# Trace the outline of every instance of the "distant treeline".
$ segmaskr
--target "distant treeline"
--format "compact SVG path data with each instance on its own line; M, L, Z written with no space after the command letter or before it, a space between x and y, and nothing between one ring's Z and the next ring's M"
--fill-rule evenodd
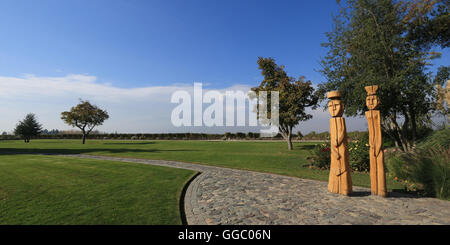
M283 140L282 136L279 134L272 138L260 138L260 134L251 132L245 133L239 132L237 133L214 134L196 133L176 133L142 134L132 134L110 133L96 133L88 135L88 139L119 140ZM33 139L81 139L82 135L74 131L73 133L43 134L33 137ZM293 140L329 140L329 132L315 133L317 132L313 131L304 136L300 133L293 135ZM348 133L348 137L351 139L355 139L363 136L368 133L366 132L353 131ZM0 137L1 140L17 140L21 139L19 136L2 134Z

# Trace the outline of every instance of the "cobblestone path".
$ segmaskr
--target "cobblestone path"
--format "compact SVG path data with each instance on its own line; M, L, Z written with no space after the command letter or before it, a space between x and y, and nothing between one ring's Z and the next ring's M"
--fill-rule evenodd
M207 224L211 225L220 224L254 224L259 225L282 224L402 224L450 224L450 202L433 198L414 198L410 196L397 193L389 193L388 199L370 195L370 190L366 188L354 187L354 194L350 196L343 196L327 192L327 182L302 179L272 174L231 169L187 163L158 160L151 160L85 155L64 155L76 157L128 162L133 162L193 170L202 173L190 183L185 196L185 211L188 224Z

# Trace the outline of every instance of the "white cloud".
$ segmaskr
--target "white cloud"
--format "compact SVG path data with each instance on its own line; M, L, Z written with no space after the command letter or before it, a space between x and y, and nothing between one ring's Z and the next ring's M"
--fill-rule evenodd
M61 129L70 129L70 127L64 124L60 118L60 113L77 104L79 98L90 101L107 110L111 118L98 130L109 132L138 133L173 132L204 132L213 133L249 131L247 127L214 127L210 128L204 127L177 128L171 125L171 111L178 105L170 103L171 94L178 90L183 90L193 94L193 84L175 84L168 86L154 86L135 88L120 88L106 83L102 83L94 76L78 74L70 74L65 76L55 77L40 77L33 75L25 75L21 77L8 77L0 76L0 131L6 131L11 132L18 120L22 119L29 112L35 113L45 128L50 129L56 128ZM311 120L300 124L299 129L303 132L315 131L320 132L328 130L329 114L319 109L312 112L315 117ZM349 131L365 129L364 120L348 120ZM240 90L246 92L250 90L250 86L237 84L227 88L218 90L223 94L227 91L235 91ZM204 82L203 87L203 94L211 90ZM250 128L250 131L256 132L260 128ZM204 109L210 104L203 104ZM245 108L238 108L238 110L245 110Z
M0 96L8 99L27 96L34 97L40 97L47 96L55 98L64 98L77 96L90 98L102 102L119 102L125 99L134 101L143 100L156 96L159 97L162 95L170 93L178 89L186 89L187 85L145 87L141 88L120 88L114 87L110 84L97 83L97 78L93 76L75 74L71 74L63 77L37 77L33 75L26 75L22 78L10 77L0 77Z

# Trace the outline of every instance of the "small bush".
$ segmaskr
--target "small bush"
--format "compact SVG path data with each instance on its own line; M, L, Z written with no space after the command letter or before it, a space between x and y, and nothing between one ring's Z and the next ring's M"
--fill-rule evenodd
M227 139L228 140L229 140L234 138L234 135L232 133L228 132L227 131L224 135Z
M306 159L309 161L309 166L312 168L325 169L329 169L330 165L331 157L330 144L331 143L327 142L325 143L316 145L310 152L310 156Z
M246 138L246 134L241 132L237 132L236 135L237 138L240 139L245 139Z
M299 131L298 130L297 137L298 140L302 140L303 136L304 137L302 133Z
M358 136L358 138L353 141L349 142L348 148L349 152L349 162L350 166L353 171L366 172L370 171L370 153L369 138L368 134L362 134Z
M370 147L368 143L368 135L362 135L359 140L352 141L348 143L349 157L349 164L353 171L366 172L370 171L370 158L369 153ZM310 151L310 157L307 158L309 162L309 166L314 168L323 169L329 169L331 158L330 144L331 143L327 142L322 144L316 145L313 150Z

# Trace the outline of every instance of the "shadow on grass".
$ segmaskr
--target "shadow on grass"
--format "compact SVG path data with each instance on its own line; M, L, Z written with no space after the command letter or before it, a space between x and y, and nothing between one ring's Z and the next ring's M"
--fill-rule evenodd
M118 143L114 142L115 143L110 142L112 143L102 143L105 145L146 145L155 144L155 142L116 142Z
M314 149L315 145L299 145L294 147L295 149L304 150L310 150Z

